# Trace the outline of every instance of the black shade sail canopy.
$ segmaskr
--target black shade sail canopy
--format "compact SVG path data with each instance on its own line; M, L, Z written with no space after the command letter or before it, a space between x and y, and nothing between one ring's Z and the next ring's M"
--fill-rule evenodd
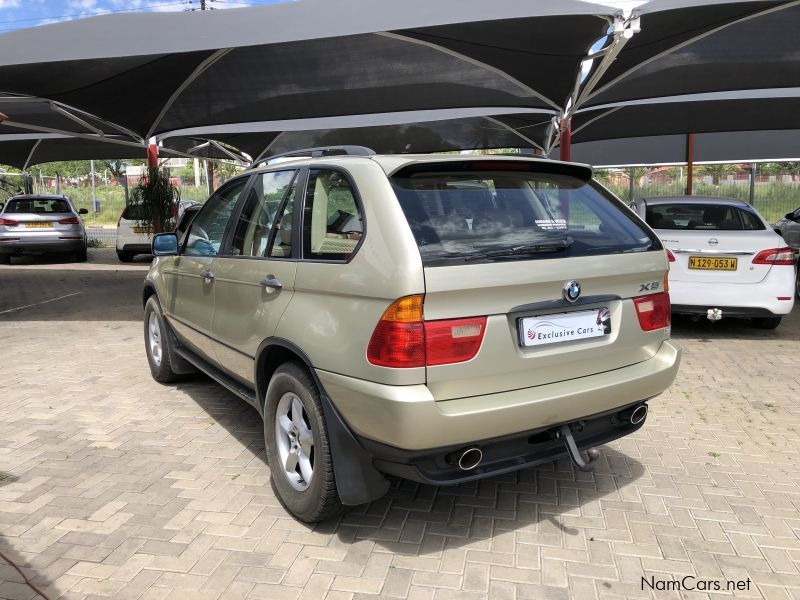
M215 142L245 154L247 160L262 158L298 149L325 146L356 145L368 146L379 153L419 153L468 149L515 148L543 149L556 114L555 110L519 109L515 113L498 115L491 109L451 109L447 110L420 111L234 124L224 126L191 128L165 134L161 140L164 147L197 156L218 157L220 149Z
M800 88L785 88L776 90L751 92L701 94L684 97L629 102L606 106L600 109L579 111L572 119L572 143L634 137L697 133L790 129L800 129Z
M800 25L800 2L729 2L685 0L652 0L634 11L639 15L641 31L626 42L613 61L581 96L579 108L633 100L703 93L800 87L800 61L798 57L798 29Z
M575 0L501 0L491 3L480 0L407 0L400 2L377 2L370 0L303 0L284 4L206 13L156 13L107 15L0 34L0 90L55 100L131 130L144 138L177 129L221 124L464 107L532 108L560 110L572 93L581 62L593 44L606 35L614 8Z
M768 161L800 161L800 129L743 131L704 133L694 135L694 163L722 162L729 163L744 163ZM574 143L572 147L572 159L598 167L619 166L686 164L686 151L687 141L685 135L662 135L650 137L646 136Z
M0 134L0 165L5 165L24 170L34 165L47 162L72 160L145 158L146 147L143 143L138 146L114 143L128 141L120 136L109 136L96 140L53 134ZM180 156L166 148L162 154L166 157Z

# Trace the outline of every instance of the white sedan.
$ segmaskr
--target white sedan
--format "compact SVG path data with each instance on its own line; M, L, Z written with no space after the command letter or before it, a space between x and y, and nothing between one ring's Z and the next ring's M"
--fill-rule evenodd
M794 252L753 207L740 200L692 196L688 197L662 197L637 200L632 207L656 232L667 250L670 263L669 282L673 313L705 316L713 321L726 317L749 317L757 327L772 329L778 326L783 315L790 313L793 307L796 263Z

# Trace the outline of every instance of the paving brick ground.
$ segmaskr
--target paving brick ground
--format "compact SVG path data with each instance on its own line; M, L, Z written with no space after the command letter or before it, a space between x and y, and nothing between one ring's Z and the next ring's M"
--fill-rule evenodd
M18 264L0 270L0 549L52 598L310 599L371 598L679 598L679 592L642 590L642 577L657 584L689 575L698 580L751 582L741 597L800 598L800 314L796 311L776 332L763 332L733 321L716 324L678 322L673 331L686 350L678 382L653 404L647 426L635 435L603 448L595 474L576 473L567 461L455 488L434 488L397 480L385 499L357 508L339 520L311 527L295 522L280 506L269 485L260 420L255 411L203 377L171 387L152 382L144 359L138 292L147 264L118 266L112 252L93 250L88 265ZM36 597L13 568L0 558L0 598L18 600ZM723 592L687 594L692 598L728 596Z

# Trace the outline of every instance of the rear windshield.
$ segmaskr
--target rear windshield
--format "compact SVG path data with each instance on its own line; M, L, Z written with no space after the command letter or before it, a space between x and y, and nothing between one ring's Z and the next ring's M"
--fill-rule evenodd
M724 205L709 203L688 204L683 203L661 204L653 206L648 206L646 210L646 222L655 229L682 230L717 230L740 231L765 230L765 226L759 217L748 209L731 205Z
M9 213L29 213L38 214L67 213L71 212L70 206L66 200L55 198L29 198L25 199L11 199L7 204L4 212Z
M123 210L122 218L126 220L137 221L141 221L148 220L144 218L145 215L142 206L137 204L138 205L129 205Z
M401 206L416 239L425 265L430 266L500 260L540 259L639 252L661 248L660 243L619 200L591 181L573 175L528 171L524 163L509 163L509 170L458 172L415 172L406 168L392 179Z

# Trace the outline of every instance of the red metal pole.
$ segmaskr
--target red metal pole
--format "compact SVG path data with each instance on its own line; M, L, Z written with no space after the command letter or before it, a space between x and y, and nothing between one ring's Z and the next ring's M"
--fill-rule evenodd
M150 144L147 149L147 156L148 166L152 168L158 168L158 148L156 144Z
M562 128L559 149L560 147L560 160L565 161L571 161L571 121L566 119L566 123L562 123Z
M685 194L690 197L693 193L693 180L694 146L694 134L690 132L687 136L686 156L687 162L687 180Z

